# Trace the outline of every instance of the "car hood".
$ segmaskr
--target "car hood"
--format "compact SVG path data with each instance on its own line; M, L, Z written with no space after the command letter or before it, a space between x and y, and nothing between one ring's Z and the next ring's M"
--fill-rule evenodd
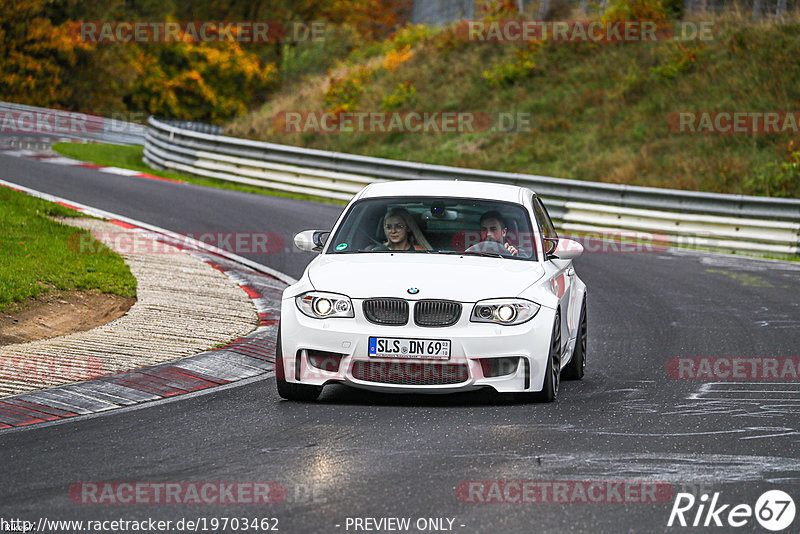
M489 298L514 297L543 277L544 271L539 262L485 257L412 253L402 254L381 253L377 254L325 254L317 258L309 265L307 274L312 285L318 290L341 293L356 299L375 297L397 297L411 299L446 299L464 302L473 302ZM419 288L419 293L413 295L408 292L409 288Z

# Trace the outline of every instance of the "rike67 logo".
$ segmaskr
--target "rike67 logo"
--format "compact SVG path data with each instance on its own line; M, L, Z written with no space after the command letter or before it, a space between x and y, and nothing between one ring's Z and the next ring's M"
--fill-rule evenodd
M698 527L724 526L738 528L750 524L753 518L764 528L771 531L782 531L791 525L795 517L796 509L792 497L780 490L771 490L762 494L757 500L754 507L748 504L722 504L720 499L721 493L716 491L711 497L704 493L697 499L692 493L677 493L668 521L667 526Z

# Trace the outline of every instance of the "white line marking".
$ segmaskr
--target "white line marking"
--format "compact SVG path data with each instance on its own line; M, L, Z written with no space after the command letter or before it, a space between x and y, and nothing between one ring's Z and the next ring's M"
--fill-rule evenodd
M65 157L52 157L54 158L49 158L45 160L47 163L59 165L74 166L79 165L83 162Z
M139 171L135 171L133 170L114 167L101 167L97 169L100 172L118 175L127 176L136 176L142 173Z
M38 152L29 150L7 150L3 152L3 155L15 157L24 157L39 154Z

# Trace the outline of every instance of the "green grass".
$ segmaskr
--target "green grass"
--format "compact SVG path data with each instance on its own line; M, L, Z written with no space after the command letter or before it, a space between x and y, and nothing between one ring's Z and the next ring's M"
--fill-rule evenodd
M296 199L330 203L344 206L347 202L321 198L310 195L297 194L259 187L244 185L217 179L202 177L166 170L156 170L144 163L143 158L143 146L138 146L92 143L67 143L53 144L52 149L61 154L68 157L102 166L111 166L143 172L148 174L203 186Z
M287 83L265 106L229 123L228 134L278 143L413 161L604 182L728 193L800 198L800 134L709 134L673 133L667 125L671 113L685 111L796 111L800 96L800 20L795 12L787 21L756 21L730 14L711 19L717 30L713 41L594 44L550 42L541 47L510 43L482 43L461 41L450 27L432 31L413 43L413 55L394 69L384 67L385 50L400 49L402 43L371 50L372 55L356 55L327 74ZM453 133L283 133L272 122L281 111L328 111L342 109L373 111L383 110L521 112L531 114L530 131Z
M54 288L58 290L93 290L135 298L137 282L120 256L95 241L88 232L53 221L50 217L72 217L76 215L76 211L0 186L0 311L13 311L19 303ZM100 249L100 253L86 254L79 253L79 244L87 242Z

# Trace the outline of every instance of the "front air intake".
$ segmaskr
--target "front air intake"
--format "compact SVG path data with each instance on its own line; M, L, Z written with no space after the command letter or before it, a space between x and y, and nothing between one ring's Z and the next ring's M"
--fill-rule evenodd
M467 364L424 362L354 361L350 371L353 378L362 381L395 385L434 386L459 384L469 380L469 372Z

